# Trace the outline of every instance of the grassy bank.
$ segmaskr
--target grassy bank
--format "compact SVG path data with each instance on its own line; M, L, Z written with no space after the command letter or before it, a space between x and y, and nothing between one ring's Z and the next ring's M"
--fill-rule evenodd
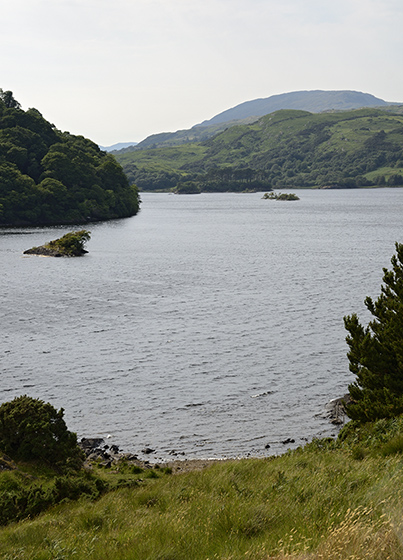
M94 477L101 479L110 490L97 500L86 494L79 500L60 504L35 518L10 524L0 530L0 559L49 560L81 559L112 560L143 560L270 559L348 559L395 560L403 558L402 490L403 486L403 462L401 454L403 447L403 419L399 418L367 425L360 429L346 428L338 440L319 440L279 457L239 460L212 464L203 470L176 474L157 468L142 471L123 465L112 472L94 466Z

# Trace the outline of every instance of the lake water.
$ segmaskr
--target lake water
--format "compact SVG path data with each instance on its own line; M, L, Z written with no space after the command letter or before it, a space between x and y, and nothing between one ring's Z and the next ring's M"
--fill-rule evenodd
M147 446L157 450L152 459L166 458L173 449L183 457L217 457L274 454L314 438L335 434L335 428L320 414L328 400L343 395L353 378L348 369L343 316L356 311L364 323L370 319L363 303L366 296L378 297L382 280L382 267L389 267L395 241L402 241L403 189L376 189L368 190L300 190L298 202L263 201L260 194L205 194L193 196L143 193L141 212L133 218L84 226L92 233L86 257L71 259L22 256L24 250L61 236L73 227L0 230L1 302L0 403L25 393L64 408L67 425L80 436L108 436L125 451L140 453ZM291 446L280 443L288 438L296 440Z

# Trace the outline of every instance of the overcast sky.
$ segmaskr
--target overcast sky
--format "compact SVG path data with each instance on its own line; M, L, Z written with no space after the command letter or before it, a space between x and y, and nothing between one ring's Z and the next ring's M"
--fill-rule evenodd
M142 140L150 134L188 128L242 102L292 91L320 89L327 90L349 89L369 93L388 101L403 101L403 73L401 67L403 51L403 1L399 0L15 0L0 0L1 35L0 86L3 90L11 90L24 109L35 107L59 129L82 135L106 146L119 142Z

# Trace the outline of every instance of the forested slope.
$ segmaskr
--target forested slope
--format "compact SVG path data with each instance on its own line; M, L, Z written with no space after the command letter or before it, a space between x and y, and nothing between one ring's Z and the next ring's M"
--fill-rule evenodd
M184 182L194 181L200 191L241 191L248 188L263 189L269 188L326 187L336 188L381 185L403 185L403 115L381 109L362 109L350 111L314 114L305 111L283 110L267 115L250 125L234 126L203 142L168 148L142 150L115 155L129 177L140 189L151 190L174 188Z
M23 111L9 92L0 91L0 226L81 223L91 221L131 216L137 213L139 206L138 189L129 185L127 177L113 156L101 151L96 144L81 136L76 136L58 130L43 118L39 111L33 108Z

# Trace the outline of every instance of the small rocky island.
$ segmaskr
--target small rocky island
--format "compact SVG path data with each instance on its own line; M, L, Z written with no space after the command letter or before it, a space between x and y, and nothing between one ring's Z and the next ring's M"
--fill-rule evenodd
M279 193L271 192L269 193L265 193L262 198L265 199L275 200L279 200L290 201L299 200L299 197L293 193Z
M86 230L78 230L80 231L71 232L66 234L60 238L38 247L34 247L23 252L23 254L32 255L60 257L72 257L81 256L89 252L84 249L85 244L90 238L90 232Z

